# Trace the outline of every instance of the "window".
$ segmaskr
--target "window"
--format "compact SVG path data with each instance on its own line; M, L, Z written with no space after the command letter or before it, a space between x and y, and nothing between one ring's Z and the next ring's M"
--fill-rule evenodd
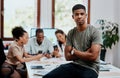
M4 9L4 14L3 19L4 17L3 23L4 27L3 25L3 38L11 38L12 36L11 31L13 27L18 26L23 26L24 29L29 30L29 28L33 27L37 27L37 5L36 7L37 1L35 0L4 0L4 7L3 5Z

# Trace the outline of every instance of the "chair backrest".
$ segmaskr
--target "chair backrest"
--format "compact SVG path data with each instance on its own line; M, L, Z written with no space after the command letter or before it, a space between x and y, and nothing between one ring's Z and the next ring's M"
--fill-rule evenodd
M0 68L1 66L4 62L6 60L6 56L4 52L4 47L2 39L0 39Z

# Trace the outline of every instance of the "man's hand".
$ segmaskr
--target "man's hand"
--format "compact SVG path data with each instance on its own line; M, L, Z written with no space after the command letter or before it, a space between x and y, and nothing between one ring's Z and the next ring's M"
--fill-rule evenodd
M38 54L37 56L36 54L36 59L39 60L41 60L39 59L45 56L42 54Z
M44 52L44 56L48 58L51 58L53 56L51 54L45 53Z

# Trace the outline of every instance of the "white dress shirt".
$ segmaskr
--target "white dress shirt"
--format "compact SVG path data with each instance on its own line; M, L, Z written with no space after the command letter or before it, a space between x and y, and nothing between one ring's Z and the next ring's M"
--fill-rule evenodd
M38 44L36 40L37 40L36 37L34 37L30 39L29 40L27 44L26 46L25 44L25 49L28 53L32 54L36 54L40 51L42 51L42 53L45 53L49 51L51 53L52 53L54 49L53 50L53 45L51 41L46 38L48 37L44 37L44 39L42 43L41 44L41 45Z

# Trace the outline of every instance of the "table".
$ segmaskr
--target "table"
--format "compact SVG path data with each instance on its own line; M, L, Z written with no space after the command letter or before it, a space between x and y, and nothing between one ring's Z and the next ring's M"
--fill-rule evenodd
M103 64L104 68L109 68L109 71L100 71L99 76L98 78L120 78L120 69L110 64L106 64L108 65L104 65Z
M41 75L43 75L44 73L46 74L46 72L49 72L59 66L59 65L61 65L61 64L66 64L66 63L69 63L73 61L65 61L64 58L50 58L50 59L41 60L41 61L31 61L31 62L26 62L27 72L28 73L28 78L42 78L42 76ZM31 69L32 66L42 66L44 69ZM41 75L40 75L41 74Z
M38 61L36 61L26 62L26 65L28 74L28 78L42 78L42 76L40 76L46 74L46 72L49 72L55 68L62 64L69 63L72 61L64 61L63 59L59 58L52 58L48 60ZM120 69L110 64L106 64L104 65L100 65L103 66L105 68L109 69L109 71L100 71L99 76L98 78L120 78ZM41 66L45 69L31 69L31 66Z

